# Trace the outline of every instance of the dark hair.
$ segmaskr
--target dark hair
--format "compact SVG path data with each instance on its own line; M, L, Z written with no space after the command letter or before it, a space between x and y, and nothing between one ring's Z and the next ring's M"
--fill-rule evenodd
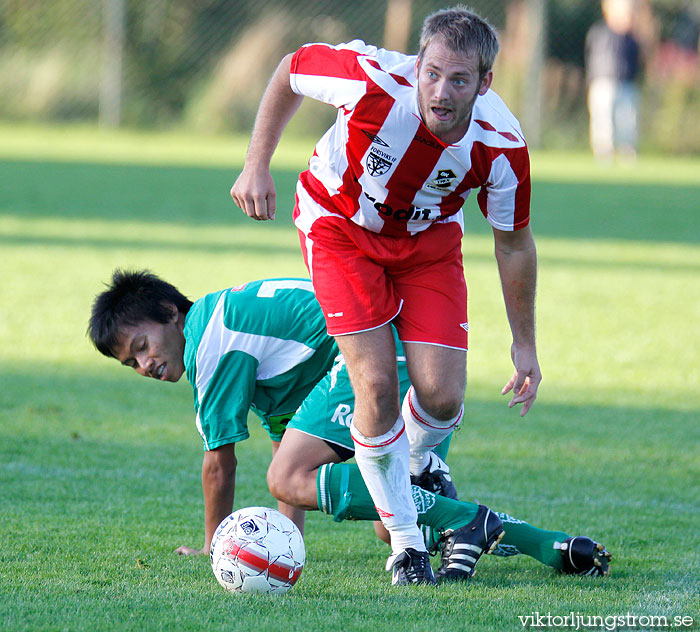
M458 5L451 8L440 10L427 16L424 21L420 39L420 46L419 57L422 58L429 43L436 37L442 38L447 46L453 51L467 55L477 54L479 58L479 75L483 78L488 71L492 69L499 47L496 31L487 21L463 5Z
M113 273L112 279L106 290L96 296L92 306L92 310L87 332L96 349L108 357L114 357L114 351L121 328L125 326L135 326L145 321L149 321L166 324L172 316L172 312L167 303L174 304L181 313L186 315L193 303L176 288L148 271L125 271L117 268Z

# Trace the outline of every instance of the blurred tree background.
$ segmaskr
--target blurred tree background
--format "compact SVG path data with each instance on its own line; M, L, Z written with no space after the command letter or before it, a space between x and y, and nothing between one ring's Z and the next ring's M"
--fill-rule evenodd
M421 21L426 14L451 3L432 0L99 0L0 0L0 119L6 121L84 122L135 128L185 128L206 133L249 131L263 89L281 56L312 40L337 43L357 38L388 48L416 52ZM472 0L469 4L498 28L502 47L495 73L494 86L521 120L531 145L549 148L584 148L587 143L587 117L583 57L585 33L601 14L598 0ZM697 37L700 19L700 0L639 0L635 30L644 54L640 132L642 149L679 153L700 153L700 68ZM294 132L320 134L334 118L334 112L324 106L305 106L292 125Z

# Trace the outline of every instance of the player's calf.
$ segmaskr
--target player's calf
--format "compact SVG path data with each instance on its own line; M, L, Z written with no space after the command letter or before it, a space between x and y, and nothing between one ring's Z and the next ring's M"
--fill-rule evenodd
M418 477L428 469L436 468L433 453L433 449L442 443L445 438L452 433L460 423L463 417L463 402L457 399L456 413L451 416L437 418L426 411L418 400L413 386L411 386L405 395L402 406L402 413L410 446L410 472L412 476ZM431 488L430 491L441 492Z

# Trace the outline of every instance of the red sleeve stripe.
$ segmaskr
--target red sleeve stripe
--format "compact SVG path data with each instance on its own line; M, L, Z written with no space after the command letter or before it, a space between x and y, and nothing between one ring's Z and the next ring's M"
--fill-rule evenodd
M399 85L407 87L413 87L413 85L403 76L392 73L388 73ZM384 72L384 69L380 65L375 59L367 59L367 63L378 70Z
M389 73L392 78L400 85L410 88L414 86L404 77L393 73Z
M481 126L484 130L496 132L500 135L509 140L513 142L520 142L522 139L510 132L501 132L497 130L494 126L487 122L482 120L475 119L475 122Z
M364 81L367 77L357 62L358 52L353 50L345 49L338 49L322 44L312 44L301 48L293 55L291 69L292 74L333 77Z
M518 185L515 197L515 208L513 220L514 230L522 228L529 224L530 215L531 193L531 185L529 155L527 151L506 151L514 171L518 177Z
M527 226L529 222L531 189L529 159L527 148L520 147L511 149L490 147L480 142L475 142L471 152L472 168L465 178L465 182L469 177L470 173L475 172L478 179L483 185L477 195L478 204L483 215L488 218L488 185L492 184L488 180L493 161L500 155L505 155L518 182L515 194L513 213L513 231ZM458 187L458 191L463 189L464 180Z

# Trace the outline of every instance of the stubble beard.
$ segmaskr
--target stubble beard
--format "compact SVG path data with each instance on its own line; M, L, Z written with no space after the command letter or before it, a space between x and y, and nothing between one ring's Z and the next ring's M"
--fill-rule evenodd
M478 88L471 100L459 111L452 102L440 102L424 103L423 98L419 92L418 99L420 112L424 124L434 136L446 142L444 137L448 136L456 129L463 127L464 131L460 136L460 138L465 134L469 126L471 119L473 107L479 92ZM452 116L448 121L442 121L437 118L432 111L432 107L444 107L451 110ZM455 142L460 139L453 139L451 142Z

